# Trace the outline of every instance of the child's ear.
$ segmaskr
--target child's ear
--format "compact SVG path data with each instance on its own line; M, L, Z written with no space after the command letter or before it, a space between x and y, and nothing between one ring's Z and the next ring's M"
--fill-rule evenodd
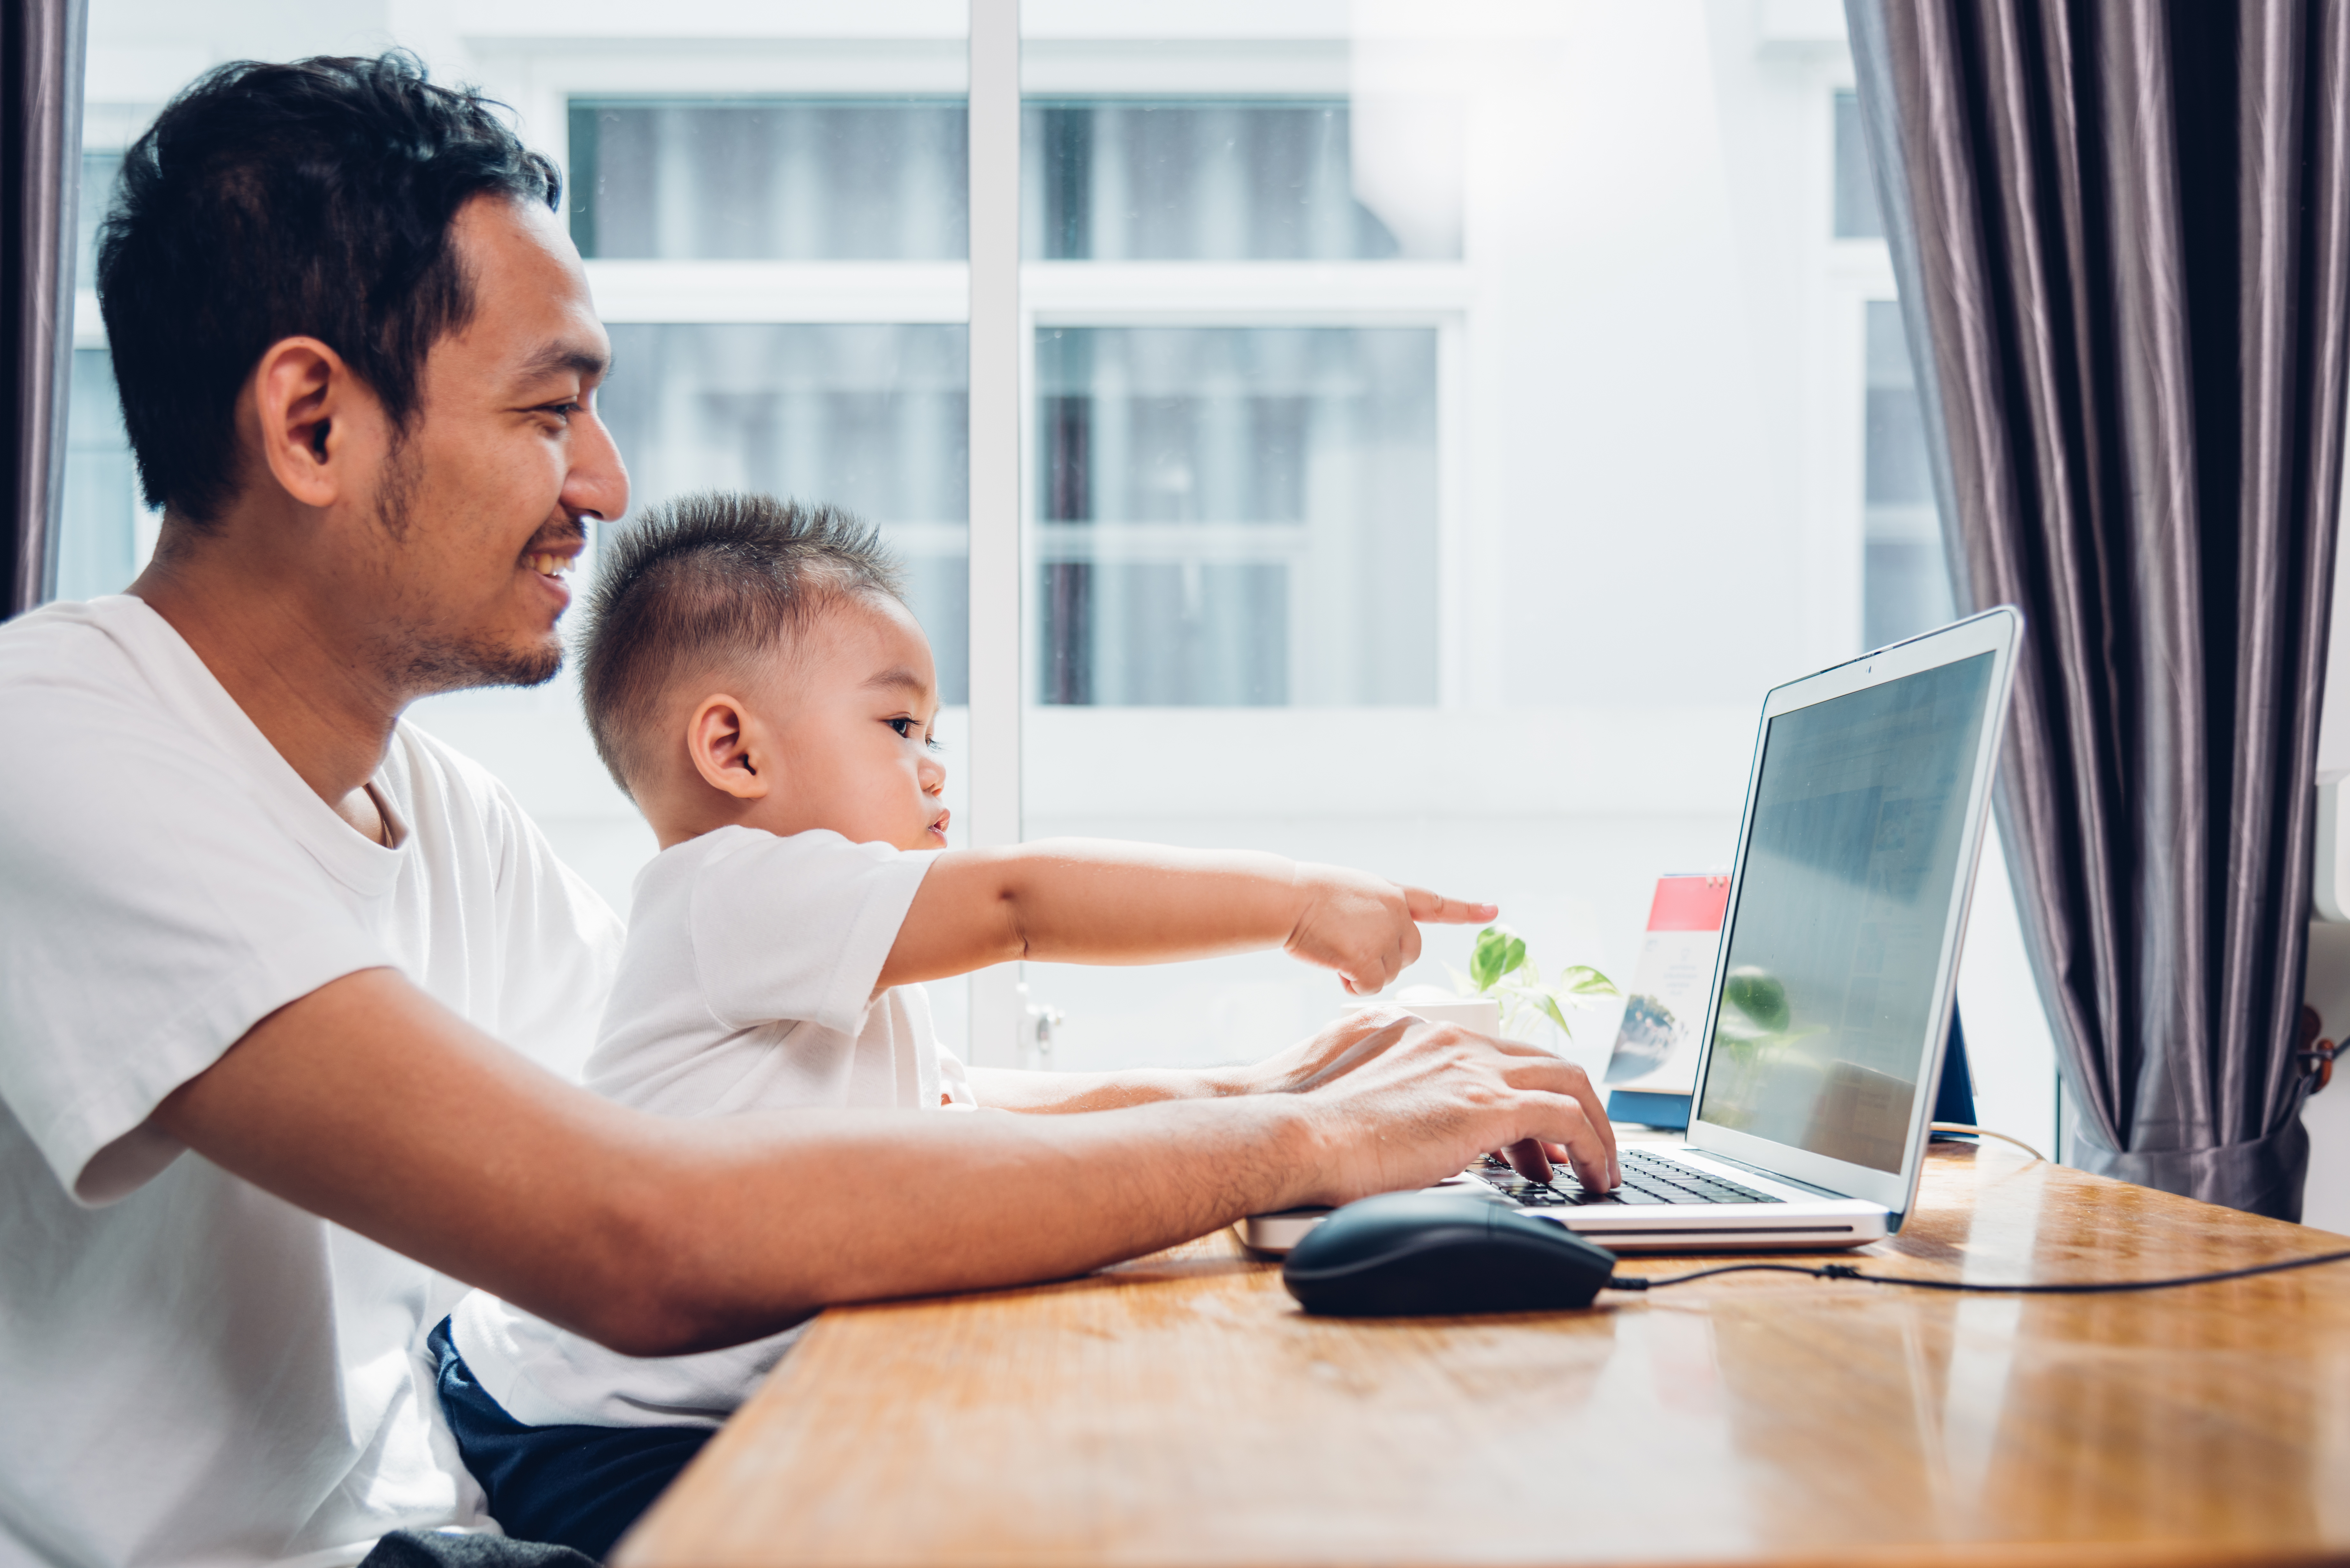
M688 723L688 752L700 776L713 788L742 800L758 799L768 794L773 781L768 775L772 749L764 744L764 730L743 703L723 693L706 698L695 709Z

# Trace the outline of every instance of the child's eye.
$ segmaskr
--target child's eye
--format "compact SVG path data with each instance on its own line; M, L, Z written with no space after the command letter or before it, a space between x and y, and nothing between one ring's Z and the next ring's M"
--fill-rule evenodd
M914 721L908 717L897 717L887 721L889 726L900 738L910 738Z
M924 743L929 750L934 752L942 752L944 748L942 742L934 736L927 736Z

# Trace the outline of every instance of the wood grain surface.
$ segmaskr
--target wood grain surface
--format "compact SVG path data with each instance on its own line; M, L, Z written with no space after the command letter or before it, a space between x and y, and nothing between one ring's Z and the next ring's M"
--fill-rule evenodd
M1305 1317L1263 1263L1223 1233L1081 1280L1024 1290L832 1311L620 1547L619 1568L735 1568L739 1565L1371 1564L1744 1562L2216 1563L2350 1560L2350 1264L2164 1293L2081 1298L1972 1297L1763 1274L1737 1275L1555 1314L1364 1323ZM2034 1162L2002 1146L1937 1145L1917 1212L1900 1237L1845 1256L1873 1271L1988 1281L2077 1280L2200 1272L2349 1246L2350 1241ZM1625 1272L1682 1272L1689 1258L1627 1259Z

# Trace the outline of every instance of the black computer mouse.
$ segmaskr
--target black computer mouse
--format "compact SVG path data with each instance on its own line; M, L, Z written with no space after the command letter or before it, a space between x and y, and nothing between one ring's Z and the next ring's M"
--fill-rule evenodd
M1543 1311L1588 1306L1614 1272L1616 1254L1559 1225L1492 1200L1442 1193L1411 1192L1378 1196L1341 1208L1305 1236L1284 1262L1284 1283L1307 1312L1339 1316L1450 1315L1478 1313Z

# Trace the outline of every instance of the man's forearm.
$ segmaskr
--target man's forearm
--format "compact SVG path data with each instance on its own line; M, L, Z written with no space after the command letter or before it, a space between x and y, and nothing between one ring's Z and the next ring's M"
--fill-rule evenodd
M779 1312L797 1313L837 1303L1002 1286L1072 1275L1205 1234L1241 1216L1309 1200L1319 1131L1306 1105L1291 1096L1170 1101L1076 1116L908 1116L903 1113L798 1113L697 1124L674 1180L702 1209L692 1232L695 1245L713 1248L686 1272L725 1286L687 1289L663 1313L664 1334L681 1334L688 1348L727 1344L774 1328Z
M680 1121L627 1109L552 1076L457 1018L390 971L349 974L279 1010L156 1109L153 1123L203 1157L284 1199L625 1353L656 1355L742 1341L837 1302L993 1286L1066 1275L1206 1232L1243 1214L1419 1185L1459 1169L1479 1152L1532 1139L1568 1145L1586 1186L1610 1180L1613 1142L1586 1075L1546 1052L1377 1012L1331 1026L1298 1060L1345 1059L1354 1064L1314 1092L1180 1099L1067 1117L893 1111L808 1111Z
M387 970L347 976L276 1013L157 1110L156 1122L204 1157L284 1199L619 1350L654 1355L744 1339L835 1302L1004 1284L1067 1274L1201 1234L1244 1212L1290 1203L1325 1165L1326 1131L1297 1096L1149 1105L1089 1116L954 1116L901 1112L794 1112L685 1121L635 1113L552 1077L465 1024Z

